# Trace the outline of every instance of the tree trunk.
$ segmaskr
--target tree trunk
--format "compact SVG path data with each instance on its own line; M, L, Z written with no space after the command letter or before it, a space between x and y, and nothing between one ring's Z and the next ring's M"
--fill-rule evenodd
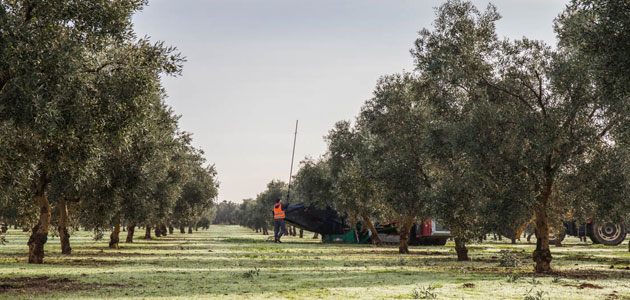
M172 234L174 233L174 228L173 226L169 224L168 231L169 229L169 234L173 235Z
M268 235L268 231L266 227L262 227L262 234L264 235Z
M119 249L119 237L121 226L120 217L116 217L114 228L111 234L110 235L110 239L109 248L115 249Z
M184 234L185 232L186 234L185 227L185 226L180 226L180 233Z
M43 263L44 253L44 245L47 240L48 230L50 225L51 211L50 204L47 198L46 191L47 184L48 184L46 176L42 174L38 180L34 185L34 197L38 204L40 211L38 224L33 229L30 237L27 243L29 247L28 263L32 263L39 264Z
M460 261L469 261L470 259L468 255L468 250L465 243L463 239L459 238L455 238L455 248L457 255L457 260Z
M516 244L516 238L515 237L511 237L511 244Z
M259 228L256 228L255 231L255 233L258 233L259 232Z
M156 222L154 230L154 234L156 237L160 237L162 236L161 231L162 233L161 226L158 222L157 224Z
M193 230L192 226L189 226L188 229L188 234L192 234L193 232Z
M167 236L168 235L168 231L166 225L162 223L160 226L161 231L161 235L163 236Z
M370 218L367 214L362 214L362 218L365 224L372 234L371 237L372 243L378 247L382 247L382 241L379 236L373 223Z
M319 238L319 234L318 233L314 233L314 235L312 239L318 239ZM630 248L630 245L629 246Z
M129 243L133 243L133 237L135 229L135 225L136 224L132 223L131 224L127 226L127 235L126 242Z
M399 235L400 233L399 252L401 254L409 254L408 244L409 234L412 225L415 218L415 214L411 214L406 217L405 216Z
M62 254L71 255L72 249L70 246L68 228L67 230L68 224L68 206L65 198L61 197L59 204L59 211L58 230L60 241L61 246Z
M547 202L551 194L551 181L548 180L544 189L537 200L537 204L535 208L535 214L536 218L535 223L535 234L537 239L535 252L533 252L533 259L536 264L535 269L535 273L547 273L552 271L550 264L552 260L549 243L549 227L547 211Z
M299 238L303 238L303 229L300 229L299 232Z
M151 225L147 224L145 227L145 239L152 239L151 234Z

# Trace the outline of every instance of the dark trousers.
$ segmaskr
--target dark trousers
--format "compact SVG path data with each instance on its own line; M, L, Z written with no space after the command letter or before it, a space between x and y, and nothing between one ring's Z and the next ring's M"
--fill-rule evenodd
M276 239L280 239L283 234L287 231L286 229L285 220L283 219L275 219L274 222L274 236Z

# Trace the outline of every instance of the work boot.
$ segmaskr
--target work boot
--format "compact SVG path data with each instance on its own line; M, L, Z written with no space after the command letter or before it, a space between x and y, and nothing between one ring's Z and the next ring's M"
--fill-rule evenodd
M277 243L282 243L280 239L277 239Z
M279 242L278 238L275 238L274 241L274 243L278 243Z

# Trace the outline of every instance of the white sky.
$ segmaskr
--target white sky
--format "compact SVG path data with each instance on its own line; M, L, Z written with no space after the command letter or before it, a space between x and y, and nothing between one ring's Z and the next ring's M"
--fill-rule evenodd
M208 162L216 164L220 185L219 199L237 202L260 193L273 178L288 181L295 120L299 119L294 175L304 156L318 157L326 151L324 137L336 121L354 119L364 101L370 98L377 79L383 75L413 69L413 61L409 53L420 29L432 25L434 10L442 1L424 0L317 0L207 0L151 0L148 7L133 17L136 32L177 47L187 59L182 76L162 80L169 96L168 102L180 116L180 129L193 133L194 146L204 149ZM504 0L494 2L503 18L497 25L498 35L513 38L527 37L555 44L552 22L569 0ZM479 9L485 9L489 1L473 1Z

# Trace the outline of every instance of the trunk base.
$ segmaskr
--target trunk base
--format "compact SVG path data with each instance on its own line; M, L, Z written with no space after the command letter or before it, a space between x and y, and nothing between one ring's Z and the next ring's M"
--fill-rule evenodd
M67 228L65 227L60 227L58 228L60 241L61 246L62 254L66 255L70 255L72 253L72 249L70 246L69 238L69 234Z
M126 242L129 243L133 243L133 237L135 229L135 226L133 225L129 225L127 228L127 235Z
M29 247L29 252L28 263L39 264L43 264L44 254L44 245L47 240L47 233L38 232L39 228L39 225L37 225L33 228L33 232L30 237L27 243Z
M151 228L150 226L146 226L145 229L145 235L144 239L152 239L151 234Z
M535 272L538 273L548 273L552 271L550 264L552 260L552 256L550 250L546 249L548 250L535 250L533 254L533 259L536 263L535 268Z
M457 260L460 261L469 261L470 259L468 255L468 250L464 242L458 239L455 239L455 248L457 255Z
M118 244L119 242L119 238L117 237L110 237L110 239L109 248L114 249L119 249L119 245Z

